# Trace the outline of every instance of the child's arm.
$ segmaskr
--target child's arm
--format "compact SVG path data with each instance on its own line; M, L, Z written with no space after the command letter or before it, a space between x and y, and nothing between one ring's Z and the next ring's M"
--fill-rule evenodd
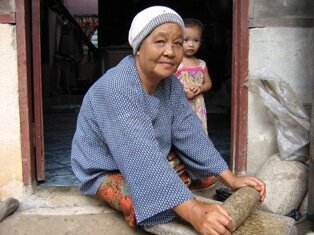
M212 81L211 81L207 67L208 66L205 66L204 73L204 80L202 85L198 86L194 86L190 88L191 92L193 92L193 96L192 98L211 89L212 85Z
M205 66L204 73L204 81L203 83L200 87L200 92L202 93L207 91L211 89L212 85L212 82L210 77L209 74L207 66Z

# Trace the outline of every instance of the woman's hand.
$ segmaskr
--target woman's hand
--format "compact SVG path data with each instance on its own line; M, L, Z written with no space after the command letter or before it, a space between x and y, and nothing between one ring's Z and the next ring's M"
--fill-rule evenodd
M224 170L218 177L218 179L224 183L226 185L230 187L234 190L236 190L243 187L248 186L255 188L259 193L260 195L260 202L263 202L266 196L266 187L265 183L261 180L254 176L237 176L233 174L230 170Z
M261 180L253 176L235 176L236 180L235 178L234 185L231 187L235 190L246 186L254 187L260 194L260 202L263 202L266 196L266 187L265 183Z
M221 205L217 204L212 204L200 202L194 199L190 199L190 200L183 203L179 205L173 209L179 216L192 225L197 232L203 235L231 235L232 227L232 223L231 218L228 213Z

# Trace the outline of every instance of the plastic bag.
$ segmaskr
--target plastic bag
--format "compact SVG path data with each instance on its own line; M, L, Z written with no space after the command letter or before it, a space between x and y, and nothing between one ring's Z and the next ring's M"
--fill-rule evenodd
M263 103L268 109L270 118L273 123L275 128L280 157L284 160L297 160L306 163L309 157L310 122L310 118L303 106L292 89L287 82L280 80L263 79L258 78L245 81L249 89L259 95Z

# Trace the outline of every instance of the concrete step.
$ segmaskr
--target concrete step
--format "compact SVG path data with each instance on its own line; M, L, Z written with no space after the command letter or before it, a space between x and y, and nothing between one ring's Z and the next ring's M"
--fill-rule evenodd
M20 207L15 213L3 220L0 224L0 235L7 235L87 235L91 234L114 235L146 235L150 232L139 229L132 229L127 224L120 213L107 206L95 198L81 195L77 188L61 187L51 187L43 188L41 187L37 189L31 189L20 202ZM294 234L295 230L294 221L290 218L276 215L259 211L256 211L236 232L237 235L255 234L264 235L283 235ZM177 235L185 229L189 230L191 235L196 233L190 226L184 226L180 223L174 222L178 229L173 230L171 223L162 228L161 234ZM299 230L299 235L309 234L314 228L314 224L306 222L296 226ZM204 192L198 192L199 197L206 195L206 198L211 198L214 189ZM210 203L212 199L207 199ZM180 234L188 235L189 233Z
M74 208L37 208L15 213L4 220L0 225L0 235L49 235L53 234L58 235L87 235L92 234L115 235L144 235L149 233L143 231L143 230L130 228L124 220L121 214L107 207L80 207Z
M17 212L10 216L0 223L0 235L49 235L53 234L64 235L87 235L91 234L114 235L145 235L152 234L187 235L196 235L195 230L190 226L177 221L164 225L155 226L155 229L148 229L151 233L145 231L141 229L131 229L124 220L121 214L110 208L105 206L100 207L90 206L92 207L52 208L38 208ZM291 218L276 215L260 211L256 211L232 234L237 235L294 235L298 234L294 222Z
M77 187L48 187L42 186L34 187L26 188L25 196L19 200L20 204L18 209L15 213L3 220L0 224L0 235L7 235L83 235L95 234L114 235L141 235L148 233L137 229L131 229L124 220L121 214L106 205L94 197L85 196L80 193Z

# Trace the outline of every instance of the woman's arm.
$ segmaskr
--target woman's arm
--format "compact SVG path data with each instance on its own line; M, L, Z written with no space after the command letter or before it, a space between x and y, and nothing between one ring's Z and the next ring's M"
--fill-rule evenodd
M266 194L266 187L265 183L261 180L253 176L237 176L232 173L230 169L226 169L217 176L218 179L224 184L229 187L230 187L234 190L247 186L254 187L260 194L260 202L264 201Z

